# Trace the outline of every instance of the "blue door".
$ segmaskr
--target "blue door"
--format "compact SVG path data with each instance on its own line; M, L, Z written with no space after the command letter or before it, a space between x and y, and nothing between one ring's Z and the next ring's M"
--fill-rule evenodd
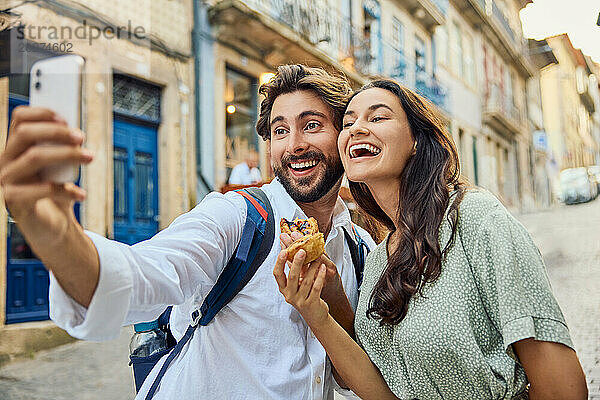
M13 220L9 215L8 221L7 252L7 278L6 301L6 324L44 320L48 320L48 298L49 278L47 270L34 254ZM20 96L9 95L9 124L13 109L18 106L28 104L28 99ZM79 204L75 205L75 214L79 221Z
M48 292L49 280L48 273L44 266L35 256L26 242L14 221L9 215L7 245L7 281L6 304L6 324L48 319ZM9 99L9 124L13 109L20 105L28 105L28 99L11 95Z
M115 114L114 119L114 230L115 240L129 244L133 244L151 237L158 231L158 215L157 128L155 124L151 124Z

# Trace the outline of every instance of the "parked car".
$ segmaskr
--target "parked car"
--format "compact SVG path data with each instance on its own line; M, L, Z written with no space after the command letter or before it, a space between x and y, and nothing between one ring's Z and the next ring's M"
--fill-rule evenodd
M595 181L594 183L585 167L581 167L577 168L571 168L561 171L560 176L560 200L566 204L573 204L590 201L596 198L598 194L598 187Z
M600 165L596 165L588 167L588 172L595 180L598 188L598 192L600 192Z

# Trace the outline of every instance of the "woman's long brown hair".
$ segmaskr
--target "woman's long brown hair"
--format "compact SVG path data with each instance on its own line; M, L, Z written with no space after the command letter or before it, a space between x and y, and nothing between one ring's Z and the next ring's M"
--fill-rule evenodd
M405 113L417 147L416 153L407 161L400 178L399 203L395 222L389 218L377 203L365 183L349 182L351 192L355 200L364 211L394 233L398 227L398 245L389 256L386 268L375 286L370 298L367 316L379 320L381 325L397 325L406 315L410 298L417 293L421 293L424 285L440 277L442 261L455 239L458 219L458 206L464 194L465 186L461 180L459 158L454 142L430 104L414 92L390 80L376 80L364 86L354 95L371 88L381 88L389 91L397 96ZM450 194L454 189L457 193L447 216L452 230L450 239L442 251L439 241L440 227L449 204Z

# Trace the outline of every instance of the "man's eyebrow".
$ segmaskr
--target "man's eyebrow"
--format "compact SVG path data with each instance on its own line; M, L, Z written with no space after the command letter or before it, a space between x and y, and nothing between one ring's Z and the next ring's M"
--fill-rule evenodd
M308 110L300 113L298 117L299 120L304 118L308 116L315 116L323 118L327 118L327 116L325 114L315 110Z
M350 115L354 115L356 114L355 112L351 110L347 110L344 114L344 116Z
M270 126L272 126L276 123L280 121L283 121L284 119L284 117L282 116L278 116L274 118L273 118L270 123Z

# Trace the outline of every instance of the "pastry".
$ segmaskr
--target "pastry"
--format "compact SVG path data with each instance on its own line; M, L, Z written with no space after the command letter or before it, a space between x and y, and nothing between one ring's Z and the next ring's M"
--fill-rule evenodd
M296 254L302 248L306 253L305 263L309 263L320 257L324 252L324 237L322 233L318 231L318 225L316 220L312 217L307 220L298 218L293 221L289 221L284 218L281 219L280 225L282 233L290 234L295 231L304 234L301 238L296 239L287 249L287 259L291 262Z

